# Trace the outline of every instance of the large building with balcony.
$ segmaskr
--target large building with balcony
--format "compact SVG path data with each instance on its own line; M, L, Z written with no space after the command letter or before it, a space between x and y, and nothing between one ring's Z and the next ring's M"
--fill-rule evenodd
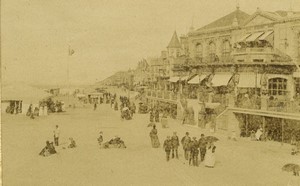
M300 13L289 11L266 12L259 9L252 15L249 15L238 8L235 11L203 27L188 33L188 50L189 56L182 59L179 58L171 64L174 77L189 75L190 83L187 81L186 88L187 92L191 92L191 88L193 84L198 85L196 89L198 93L207 88L214 89L215 95L220 94L231 93L236 97L241 94L246 94L252 96L265 95L284 102L293 99L298 96L300 92L299 82L300 48ZM205 96L198 95L200 98Z

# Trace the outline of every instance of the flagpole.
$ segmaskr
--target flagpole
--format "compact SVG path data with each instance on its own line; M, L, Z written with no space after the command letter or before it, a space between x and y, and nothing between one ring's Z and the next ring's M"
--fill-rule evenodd
M68 94L68 106L70 106L70 76L69 73L70 75L69 68L69 63L71 51L70 47L70 43L69 46L68 54L67 67L67 80Z

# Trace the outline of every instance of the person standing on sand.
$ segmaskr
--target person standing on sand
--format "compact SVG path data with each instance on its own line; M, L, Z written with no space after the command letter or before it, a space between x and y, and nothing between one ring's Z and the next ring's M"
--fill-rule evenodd
M59 127L57 124L56 127L54 131L53 130L54 136L54 142L57 147L59 144L59 138L60 132Z
M94 110L98 109L97 108L97 103L94 103Z
M204 163L205 167L214 168L215 162L215 151L216 147L213 142L209 142L207 147Z
M201 134L201 136L198 142L200 153L200 158L201 162L204 161L206 150L206 145L207 143L204 137L204 134Z
M166 153L166 160L169 161L170 159L170 154L172 147L172 141L170 137L171 136L167 136L167 138L164 142L163 147Z
M185 136L181 139L181 143L183 147L185 159L188 160L189 160L190 151L189 148L189 144L191 140L191 138L189 136L189 132L186 132L186 136Z
M178 151L179 143L179 139L176 133L177 132L174 132L172 138L171 137L172 145L172 158L174 158L175 157L174 152L176 155L177 160L178 158Z
M160 145L159 138L158 140L157 130L155 125L153 125L153 128L150 133L151 143L153 148L158 148Z

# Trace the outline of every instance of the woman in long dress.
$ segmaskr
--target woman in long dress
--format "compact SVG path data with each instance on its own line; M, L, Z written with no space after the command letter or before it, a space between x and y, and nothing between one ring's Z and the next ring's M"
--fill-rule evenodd
M150 133L151 143L153 148L158 148L160 145L159 139L158 138L156 126L154 124L153 128Z
M215 164L215 151L216 147L213 142L210 142L207 147L205 157L204 164L206 167L213 168Z

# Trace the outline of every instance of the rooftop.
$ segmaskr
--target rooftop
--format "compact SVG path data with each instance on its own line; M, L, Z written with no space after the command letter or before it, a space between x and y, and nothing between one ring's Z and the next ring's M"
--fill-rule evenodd
M232 26L233 23L236 18L236 20L238 24L238 26L240 25L246 20L250 17L250 15L242 11L238 8L235 11L207 25L196 30L199 31L210 29L219 28L225 27Z
M174 33L168 46L166 47L169 48L181 48L181 45L178 38L176 31L174 31Z

